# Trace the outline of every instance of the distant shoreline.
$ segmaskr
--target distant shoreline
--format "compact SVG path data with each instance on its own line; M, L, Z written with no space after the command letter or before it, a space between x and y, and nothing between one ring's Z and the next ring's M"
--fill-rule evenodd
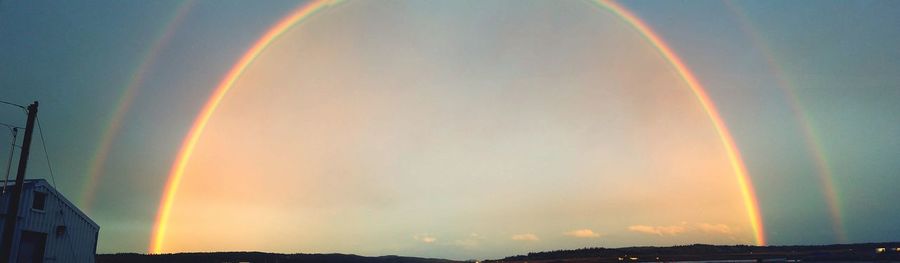
M900 241L879 243L837 244L829 245L752 246L748 245L708 245L702 244L662 247L647 246L641 247L607 248L589 248L536 252L499 259L487 260L483 262L566 262L570 263L585 262L819 262L823 261L860 262L900 262ZM474 262L431 258L395 256L393 255L372 257L347 254L291 254L256 252L192 252L188 253L156 254L122 253L97 255L97 263L115 263L124 262L147 263L165 262L180 263L207 262L275 262L286 263L295 262L350 263L361 262L384 263L388 262L425 263Z

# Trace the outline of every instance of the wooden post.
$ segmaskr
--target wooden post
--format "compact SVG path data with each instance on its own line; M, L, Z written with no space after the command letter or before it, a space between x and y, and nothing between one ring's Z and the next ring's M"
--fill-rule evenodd
M15 234L24 180L30 149L31 140L38 109L38 102L36 101L27 107L28 114L18 167L16 181L12 188L12 194L9 202L7 206L6 215L2 239L2 250L0 250L0 259L3 262L15 262L11 259L13 240Z

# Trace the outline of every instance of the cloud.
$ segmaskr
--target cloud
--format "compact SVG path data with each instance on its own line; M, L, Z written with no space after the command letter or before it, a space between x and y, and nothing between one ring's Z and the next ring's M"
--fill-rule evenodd
M667 235L672 236L680 234L686 232L688 229L684 226L675 225L673 226L658 226L636 225L628 226L628 230L641 233L650 234L661 235L659 236Z
M437 238L428 234L418 234L412 237L418 241L420 241L424 243L433 243L437 242Z
M714 224L704 223L700 223L696 225L699 230L706 233L725 234L732 234L733 232L731 228L727 225L723 224Z
M565 235L574 237L579 238L596 238L600 236L600 234L595 232L590 229L577 229L579 230L574 230L567 232L564 233Z
M521 241L539 241L539 237L534 234L530 233L526 233L522 234L517 234L512 236L511 238L512 240Z

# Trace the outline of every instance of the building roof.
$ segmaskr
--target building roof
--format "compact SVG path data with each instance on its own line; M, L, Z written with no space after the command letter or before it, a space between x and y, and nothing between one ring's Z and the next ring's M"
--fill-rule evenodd
M24 179L24 185L26 186L30 185L37 186L41 186L49 190L48 192L52 194L65 205L69 207L73 211L79 215L83 218L95 228L99 230L99 225L95 222L88 216L70 201L61 193L59 192L51 185L44 179ZM15 185L15 181L0 180L0 186L6 185L7 187ZM4 207L8 204L2 203L0 207Z

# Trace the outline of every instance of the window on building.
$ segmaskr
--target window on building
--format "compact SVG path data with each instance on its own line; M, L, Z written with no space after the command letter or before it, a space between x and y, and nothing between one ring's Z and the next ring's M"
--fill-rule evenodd
M36 210L41 210L41 211L45 210L45 203L47 195L47 193L38 192L34 192L34 197L32 205L32 208Z

